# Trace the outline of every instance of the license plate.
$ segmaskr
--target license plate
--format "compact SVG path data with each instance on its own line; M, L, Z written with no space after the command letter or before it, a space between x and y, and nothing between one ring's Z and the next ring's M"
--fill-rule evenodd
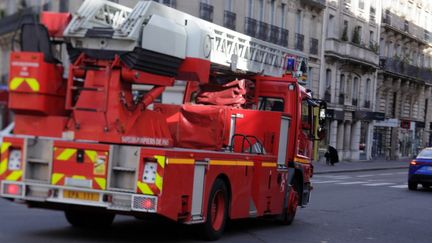
M90 201L99 201L99 193L85 192L80 191L64 190L63 193L63 197L69 199L79 200Z

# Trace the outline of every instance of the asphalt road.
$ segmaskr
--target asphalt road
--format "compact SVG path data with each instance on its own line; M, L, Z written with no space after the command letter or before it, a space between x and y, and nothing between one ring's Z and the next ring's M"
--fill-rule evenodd
M310 206L299 210L296 220L292 226L281 226L268 219L252 220L243 220L230 223L229 227L222 240L224 242L316 242L320 243L343 242L417 242L432 242L432 230L430 230L430 221L432 217L432 190L408 191L406 184L406 170L399 170L376 171L315 175L314 180L314 190ZM0 200L0 242L124 242L183 242L198 241L193 227L181 226L176 224L164 222L149 222L123 216L117 218L112 228L104 231L98 230L81 230L72 228L68 225L61 212L33 209L28 209L23 205L13 204L8 201Z

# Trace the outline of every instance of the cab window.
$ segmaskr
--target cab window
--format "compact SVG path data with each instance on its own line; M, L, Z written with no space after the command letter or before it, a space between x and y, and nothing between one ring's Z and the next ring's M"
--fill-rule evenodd
M258 104L259 110L272 111L284 112L284 100L280 98L266 97L259 97L259 102Z
M308 101L306 99L302 101L301 108L301 118L302 124L301 126L304 133L308 135L313 134L311 133L312 123L312 110L310 106Z

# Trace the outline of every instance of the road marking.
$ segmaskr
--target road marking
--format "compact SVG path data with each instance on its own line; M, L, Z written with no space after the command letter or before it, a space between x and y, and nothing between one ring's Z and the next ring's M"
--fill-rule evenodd
M382 174L378 174L376 175L385 176L390 175L394 175L394 173L380 173Z
M361 178L374 176L376 175L367 174L369 175L360 175L356 177Z
M353 181L351 182L346 182L338 183L336 184L343 185L349 185L360 184L364 184L369 182L361 181Z
M335 180L332 180L328 181L315 181L312 183L319 184L330 183L341 182L336 180Z
M395 183L372 183L370 184L364 184L364 186L383 186L388 185L392 185Z
M408 185L406 184L402 185L389 186L392 188L408 188Z

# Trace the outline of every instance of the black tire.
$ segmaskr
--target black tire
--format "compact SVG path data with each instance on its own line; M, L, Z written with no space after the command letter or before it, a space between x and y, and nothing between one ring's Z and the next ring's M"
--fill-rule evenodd
M288 193L290 194L288 198L289 202L288 203L288 207L284 209L280 219L281 224L286 225L291 225L293 222L295 218L299 202L300 202L300 197L298 191L299 191L299 187L296 182L298 180L295 180L295 182L291 187L291 191Z
M93 212L74 210L65 210L65 215L66 219L72 226L80 228L106 228L111 226L115 217L115 214L111 213L103 212L105 213L99 212L97 213Z
M204 224L202 224L202 232L204 240L213 241L219 239L222 235L224 231L227 222L229 202L227 186L222 179L217 179L214 183L212 187L208 202L206 220Z
M409 190L413 190L413 191L417 190L418 186L418 183L413 181L408 181L408 186Z

